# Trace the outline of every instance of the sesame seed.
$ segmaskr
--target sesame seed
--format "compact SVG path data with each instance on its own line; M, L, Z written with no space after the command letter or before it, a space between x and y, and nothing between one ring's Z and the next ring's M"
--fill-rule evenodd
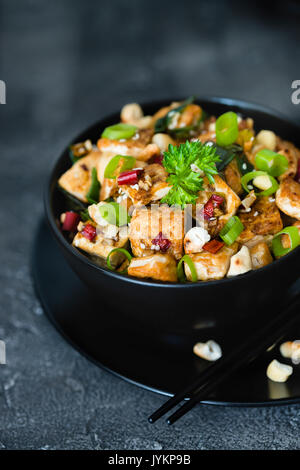
M256 217L258 216L258 212L257 211L253 214L255 218Z
M246 170L247 168L247 167L246 163L243 163L242 168L242 169Z
M269 202L275 202L276 199L274 198L269 198Z
M143 249L145 249L145 244L144 243L140 243L140 247Z

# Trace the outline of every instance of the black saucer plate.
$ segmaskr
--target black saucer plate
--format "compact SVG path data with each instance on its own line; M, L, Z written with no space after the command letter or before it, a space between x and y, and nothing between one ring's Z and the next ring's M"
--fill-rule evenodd
M192 351L195 342L214 339L222 345L222 332L211 330L192 334L188 338L177 335L165 335L137 329L132 325L120 325L115 323L113 311L96 299L69 267L64 259L45 222L41 221L34 242L32 256L32 269L36 290L49 319L64 337L74 347L96 364L125 380L152 391L167 395L172 395L182 388L207 366L207 362L195 356ZM275 383L267 379L265 373L268 363L275 358L283 361L276 347L258 358L221 386L204 403L217 405L240 406L256 406L293 403L300 402L300 366L295 366L293 376L284 384ZM293 340L300 337L300 322L287 339ZM102 296L105 300L105 291Z

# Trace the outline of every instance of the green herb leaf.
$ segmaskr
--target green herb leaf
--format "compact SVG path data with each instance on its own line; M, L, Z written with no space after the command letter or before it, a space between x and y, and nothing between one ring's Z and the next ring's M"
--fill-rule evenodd
M198 141L191 142L187 142L178 146L169 145L168 151L164 153L163 165L169 173L167 181L172 187L168 193L160 202L172 205L180 205L183 209L187 203L195 204L198 196L198 192L203 189L203 179L202 175L206 175L212 184L214 181L213 175L218 173L216 168L216 164L219 160L216 150L213 146L204 144ZM190 165L195 165L194 170Z
M99 180L98 182L97 171L95 167L93 168L92 169L92 180L90 188L86 196L87 199L90 204L94 204L99 202L99 194L100 188L101 186Z

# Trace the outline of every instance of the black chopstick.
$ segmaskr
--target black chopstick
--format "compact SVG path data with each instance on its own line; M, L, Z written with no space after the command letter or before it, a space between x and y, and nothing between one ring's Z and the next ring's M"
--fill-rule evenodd
M185 398L192 394L189 400L184 403L180 408L167 419L168 424L172 424L190 410L197 403L206 398L211 391L234 372L264 351L273 344L299 319L295 312L296 306L300 307L300 294L297 297L288 308L279 314L260 331L256 331L247 338L244 343L240 345L210 366L202 373L189 385L172 397L149 417L149 422L153 423L182 401Z

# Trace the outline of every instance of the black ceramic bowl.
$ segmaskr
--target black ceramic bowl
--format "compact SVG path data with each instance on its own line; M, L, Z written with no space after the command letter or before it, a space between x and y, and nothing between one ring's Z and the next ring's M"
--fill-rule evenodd
M66 260L82 281L90 287L94 293L99 294L99 315L105 315L105 305L108 304L120 322L135 322L145 327L163 331L187 333L194 329L213 327L232 327L258 317L268 319L286 301L291 285L297 280L299 273L300 251L299 247L291 253L263 268L233 278L216 281L183 284L163 283L150 280L142 280L125 275L121 275L96 265L86 256L74 248L65 238L59 228L57 221L65 205L65 199L57 187L57 181L60 175L71 166L67 148L59 158L51 174L45 193L45 209L49 224ZM300 147L300 128L285 119L276 112L257 105L242 101L222 98L204 98L197 101L210 114L218 115L227 111L232 110L254 119L256 130L271 129L283 138L291 141ZM82 141L89 138L95 143L104 128L119 121L119 113L115 113L97 123L75 138L73 142ZM145 114L152 114L161 107L169 104L172 99L142 105Z

